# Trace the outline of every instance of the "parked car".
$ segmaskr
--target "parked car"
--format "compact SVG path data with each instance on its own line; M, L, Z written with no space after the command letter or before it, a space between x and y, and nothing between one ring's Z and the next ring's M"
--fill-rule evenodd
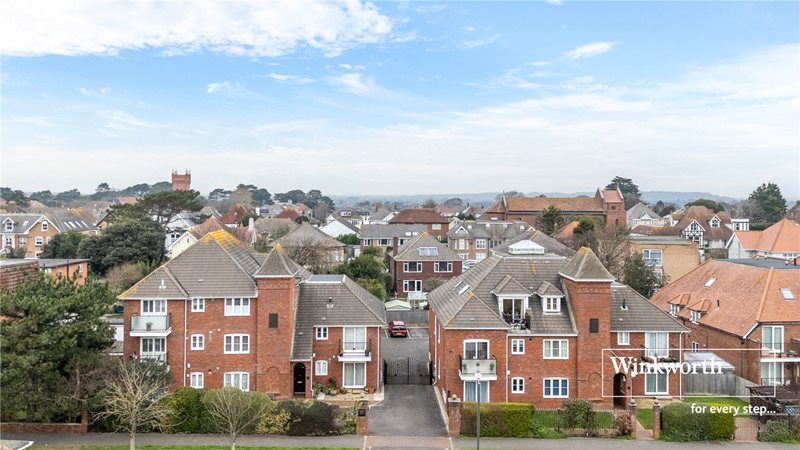
M402 321L391 321L389 328L389 333L391 337L399 336L400 337L408 337L408 330L405 323Z

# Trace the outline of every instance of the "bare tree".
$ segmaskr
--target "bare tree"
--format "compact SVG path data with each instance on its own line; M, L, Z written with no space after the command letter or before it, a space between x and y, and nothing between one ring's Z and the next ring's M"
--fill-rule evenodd
M212 422L217 431L229 434L231 450L235 450L238 436L257 424L270 407L270 400L266 395L260 392L245 392L235 388L212 389L205 393L203 400Z
M160 401L166 394L172 378L165 365L156 362L142 361L124 362L118 359L116 369L108 380L104 392L104 401L106 409L96 416L95 420L114 418L118 430L128 432L130 437L129 443L131 450L135 450L135 439L137 431L145 427L158 428L169 421L172 412L171 408Z
M589 247L593 250L599 259L610 273L618 279L622 279L624 274L624 268L625 262L629 255L630 251L627 228L618 228L608 229L602 226L596 226L592 238L588 240Z
M337 247L326 247L323 243L310 238L306 238L299 242L286 243L285 247L287 256L297 263L303 266L313 273L325 273L332 268L334 263L333 252L337 251Z
M74 354L69 366L70 374L66 393L66 397L81 404L81 422L88 421L88 399L94 395L102 389L107 375L113 368L116 360L105 354Z

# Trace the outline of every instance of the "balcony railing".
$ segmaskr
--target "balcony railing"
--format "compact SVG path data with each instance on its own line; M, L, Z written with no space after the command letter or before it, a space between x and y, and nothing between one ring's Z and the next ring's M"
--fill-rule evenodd
M140 359L143 361L151 361L163 363L166 363L166 352L149 352L145 353L142 353Z
M149 315L145 316L139 315L133 315L131 318L130 332L131 336L149 336L168 335L171 331L171 314L165 315Z
M345 340L339 339L339 356L348 355L362 355L368 358L371 354L371 340L362 341Z
M796 341L788 341L790 342L774 343L769 347L762 347L761 352L761 358L800 358L800 342Z
M496 358L492 357L483 359L467 359L460 355L460 374L463 376L473 376L477 373L480 372L482 376L496 376L497 372L497 365Z
M502 315L505 322L512 326L514 329L523 330L531 330L531 314L526 314L523 316L515 315L504 313Z
M679 360L680 356L680 349L675 348L663 349L654 349L642 348L642 352L641 356L642 360L654 362L658 361L665 362L675 362Z

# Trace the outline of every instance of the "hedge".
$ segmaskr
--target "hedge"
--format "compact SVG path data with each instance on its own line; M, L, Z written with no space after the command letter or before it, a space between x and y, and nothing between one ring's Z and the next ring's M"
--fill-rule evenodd
M535 412L535 405L524 403L483 403L481 407L481 436L490 437L527 437L532 435L531 426L531 420ZM461 414L461 434L472 436L477 435L477 404L472 402L462 403Z
M705 412L693 413L690 405L685 403L673 403L662 408L661 415L662 434L661 439L668 441L678 441L682 442L697 441L707 441L729 440L733 437L735 430L734 415L729 413L713 413Z
M164 398L163 402L171 407L174 413L169 424L165 424L165 431L172 433L209 433L213 432L213 427L207 410L202 400L205 392L204 390L200 390L189 387L183 387Z

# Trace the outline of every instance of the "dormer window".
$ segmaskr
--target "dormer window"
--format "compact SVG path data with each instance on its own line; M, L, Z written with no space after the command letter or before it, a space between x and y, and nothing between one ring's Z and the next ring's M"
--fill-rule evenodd
M679 313L680 309L680 305L675 304L671 304L670 307L670 314L674 316L675 316Z
M721 223L721 221L718 216L714 216L710 221L709 223L712 228L719 228Z
M553 314L561 312L561 297L543 297L542 304L543 312L547 314Z
M700 311L698 311L692 310L690 314L690 320L693 322L698 322L701 316L701 315Z
M499 301L500 311L505 321L509 323L518 322L522 322L525 317L525 313L527 309L527 298L501 297L497 300Z
M45 232L48 231L49 227L49 225L47 221L42 221L41 226L41 231Z
M13 221L10 219L9 219L5 221L4 226L4 231L13 231L13 226L14 228Z

